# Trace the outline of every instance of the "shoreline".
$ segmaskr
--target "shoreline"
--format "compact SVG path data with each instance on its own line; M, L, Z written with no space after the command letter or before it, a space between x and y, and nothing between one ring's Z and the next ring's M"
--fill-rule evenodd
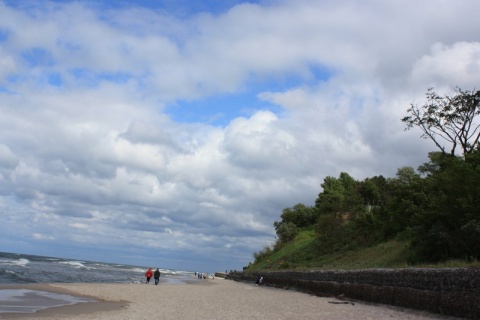
M193 279L184 284L169 284L161 283L157 286L150 284L61 283L16 285L0 285L0 289L23 288L53 292L94 299L99 302L85 302L59 307L48 308L35 313L23 314L0 313L0 319L58 319L99 320L120 318L127 319L173 319L177 320L196 319L222 320L235 319L352 319L381 319L390 318L401 320L455 319L425 312L382 305L364 303L359 301L341 302L333 298L323 298L299 292L254 285L217 278L218 279L199 280Z
M90 299L95 301L79 302L72 304L65 304L60 306L46 307L33 312L0 312L0 319L50 319L54 316L62 315L68 317L78 315L92 315L95 313L100 312L120 310L128 305L128 301L111 301L105 300L100 297L83 294L75 292L54 284L32 283L34 284L4 284L0 285L0 290L17 290L21 289L52 293L66 295L74 297L85 298ZM34 302L38 305L42 305L46 303L40 296ZM31 300L24 299L24 303L28 304L32 302Z

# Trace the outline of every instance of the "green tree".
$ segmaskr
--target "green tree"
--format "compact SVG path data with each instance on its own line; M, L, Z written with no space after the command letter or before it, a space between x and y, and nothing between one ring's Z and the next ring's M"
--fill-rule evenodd
M374 243L376 243L384 239L383 225L377 214L375 214L375 210L371 212L364 212L356 216L354 220L352 220L350 228L355 242L356 246L368 246Z
M359 246L364 246L369 245L383 238L382 220L377 215L378 208L385 199L385 194L384 190L387 183L383 177L375 177L365 181L359 182L353 179L349 174L342 172L338 178L330 177L325 178L323 185L322 183L323 190L319 195L316 201L316 205L319 211L319 215L315 229L317 237L319 250L322 253L327 253L344 250L349 250Z
M428 196L414 218L417 230L415 237L412 242L414 253L413 259L417 260L438 261L455 258L468 259L480 259L480 248L479 244L480 236L480 188L479 184L480 178L480 152L477 148L462 157L456 157L442 153L429 153L430 163L422 166L422 170L427 174L425 181L425 190Z
M314 207L307 206L303 204L299 203L291 208L287 208L283 209L281 216L281 222L284 223L290 222L296 225L297 227L302 229L311 227L315 224L317 217L317 209Z
M367 178L360 183L359 192L363 199L364 204L365 204L369 207L369 211L373 207L378 207L384 204L386 200L387 196L388 184L387 180L382 176L375 176L371 178Z
M424 182L420 175L411 167L402 167L397 170L396 177L388 181L387 191L389 195L384 206L381 209L384 222L384 230L386 238L393 238L399 233L408 229L414 227L413 217L415 217L422 208L422 206L427 197L424 188Z
M294 223L290 222L274 222L274 226L276 231L277 237L277 241L276 246L280 246L285 243L292 241L298 233L299 229Z
M334 213L342 212L344 208L345 196L345 190L343 185L341 181L335 177L327 176L321 186L323 190L318 196L315 202L315 206L318 208L319 214L323 214Z
M264 246L262 250L258 251L256 251L252 254L254 259L254 263L258 263L267 258L273 251L269 246Z
M299 203L291 208L285 208L282 212L280 221L275 221L273 224L276 231L277 237L276 247L282 246L283 244L293 240L300 230L303 229L313 228L317 218L317 207L310 207L300 203Z
M318 196L315 202L315 205L318 209L318 214L327 214L331 213L338 214L347 214L354 215L358 212L364 210L364 206L362 197L359 191L360 187L359 183L352 178L348 173L342 172L338 178L327 176L321 186L323 190Z
M364 212L366 207L360 192L360 188L361 184L357 181L352 178L348 173L342 172L339 177L339 181L340 180L344 188L344 196L343 211L349 213L352 217L359 213Z
M319 253L323 254L327 253L331 253L342 250L345 250L351 242L347 229L345 228L343 219L334 214L326 214L319 216L315 229L317 240L317 246Z

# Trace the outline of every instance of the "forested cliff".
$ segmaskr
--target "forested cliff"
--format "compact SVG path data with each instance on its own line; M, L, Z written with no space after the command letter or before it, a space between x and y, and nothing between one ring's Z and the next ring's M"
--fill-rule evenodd
M395 240L405 243L405 258L410 264L451 260L480 261L480 164L479 129L480 91L464 91L458 88L454 95L439 96L432 90L427 91L427 103L420 107L412 104L406 117L402 119L408 128L419 127L423 133L422 137L433 141L439 150L429 153L429 161L418 168L400 167L395 178L386 178L380 175L358 181L344 171L337 177L329 176L324 179L314 206L299 204L283 210L279 221L274 222L277 237L275 243L254 254L255 265L277 252L307 231L314 235L314 240L303 249L312 252L302 256L323 255L362 249ZM295 260L296 253L282 260Z

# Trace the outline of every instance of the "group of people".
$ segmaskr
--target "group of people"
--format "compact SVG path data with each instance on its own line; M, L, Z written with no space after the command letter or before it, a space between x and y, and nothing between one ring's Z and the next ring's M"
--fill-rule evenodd
M197 279L206 279L208 278L208 274L206 273L195 272L195 276L199 278ZM212 277L214 280L214 275Z
M154 271L153 272L152 268L149 268L145 274L146 278L146 283L147 285L150 281L150 280L152 277L153 276L155 283L155 285L158 285L161 274L158 268Z
M155 283L155 285L158 285L161 274L160 270L157 268L154 272L152 268L148 268L148 269L145 274L146 280L146 284L148 284L153 276ZM208 279L208 275L207 273L195 272L195 276L199 278L197 279ZM212 275L212 279L214 279L216 275Z

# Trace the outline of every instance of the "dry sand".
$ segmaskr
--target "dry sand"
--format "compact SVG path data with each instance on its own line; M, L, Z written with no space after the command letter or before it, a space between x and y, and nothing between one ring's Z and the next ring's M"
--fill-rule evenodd
M217 278L213 280L195 280L188 284L161 284L157 286L150 284L61 284L35 285L34 289L94 297L104 302L85 303L43 310L33 314L0 314L1 319L103 319L173 319L177 320L190 319L221 320L236 319L327 319L331 320L340 319L416 319L454 319L424 312L381 305L373 305L357 301L345 303L334 298L322 298L303 293L241 283Z

